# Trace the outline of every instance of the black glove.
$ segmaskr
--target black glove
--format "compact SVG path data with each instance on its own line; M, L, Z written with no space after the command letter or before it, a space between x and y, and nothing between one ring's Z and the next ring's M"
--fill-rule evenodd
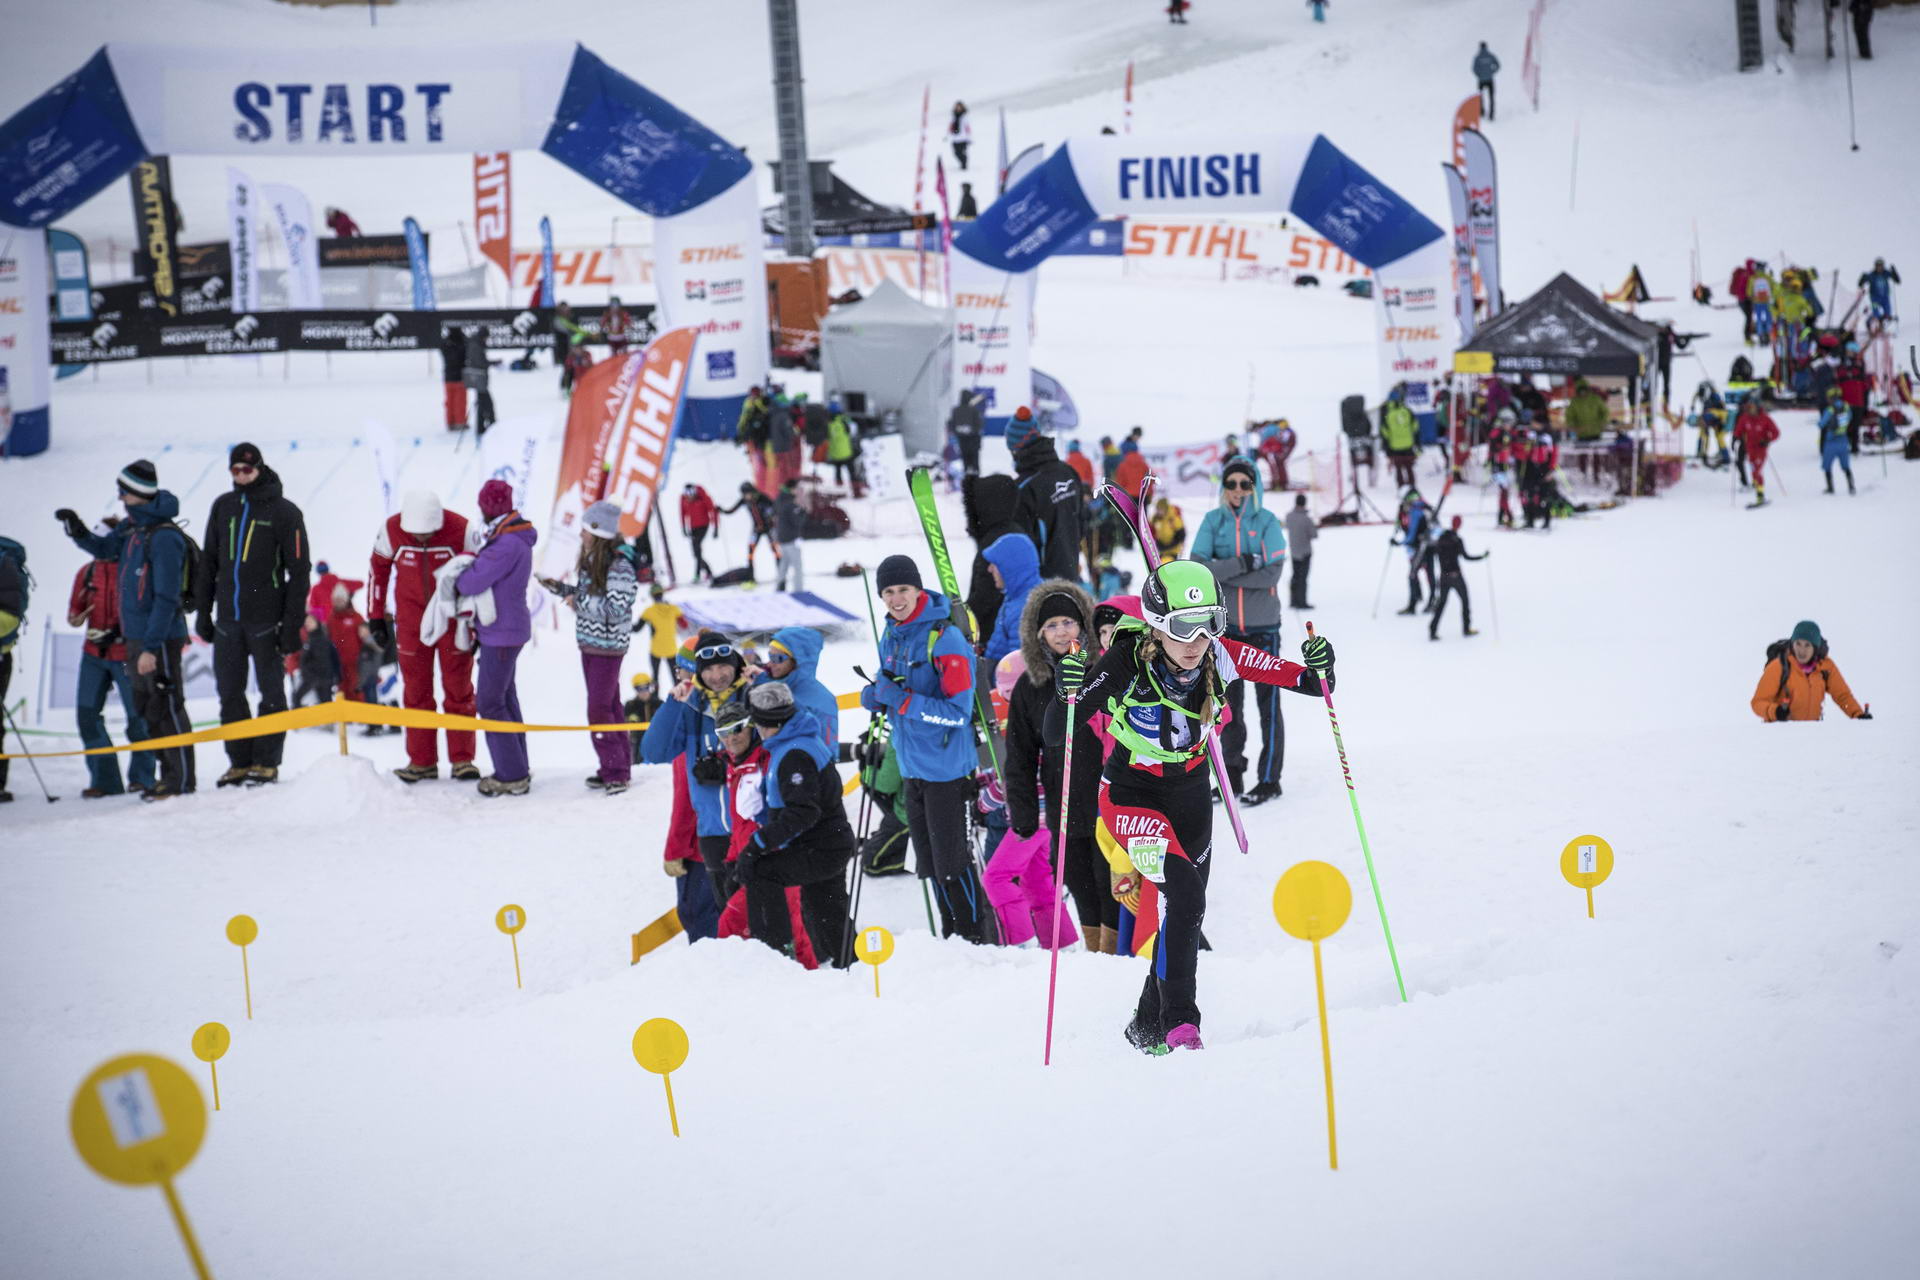
M1064 699L1074 699L1085 685L1088 668L1088 663L1083 651L1077 648L1061 656L1056 664L1055 683L1060 697Z
M1038 821L1030 821L1026 822L1014 822L1011 828L1016 836L1024 840L1032 837L1038 829Z
M391 619L384 617L369 620L367 625L374 642L384 651L391 652L394 648L394 639Z
M727 775L726 764L717 753L708 753L698 758L692 766L691 773L694 780L706 785L721 785L725 783Z
M1871 712L1863 709L1861 713L1854 718L1858 720L1869 720L1873 719Z
M1788 706L1782 705L1775 708L1774 719L1777 723L1790 720L1790 710Z
M196 618L194 629L199 638L209 644L213 643L215 639L215 628L211 608L200 612Z
M298 624L283 623L278 631L278 645L280 653L285 657L299 653L303 646L302 629Z
M88 528L72 509L61 508L54 513L57 520L61 522L67 535L75 540L88 535Z
M1258 558L1254 553L1242 553L1239 558L1242 564L1244 572L1250 573L1259 567Z
M1305 642L1302 651L1307 667L1319 675L1323 675L1333 667L1335 658L1333 647L1325 637L1315 635Z

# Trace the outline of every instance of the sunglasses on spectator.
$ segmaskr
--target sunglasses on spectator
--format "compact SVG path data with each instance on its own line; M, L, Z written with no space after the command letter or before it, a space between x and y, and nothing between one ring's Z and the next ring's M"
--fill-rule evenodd
M1223 488L1228 491L1251 491L1255 487L1251 482L1242 480L1231 480L1224 483Z
M695 656L702 663L733 657L737 651L731 644L721 644L704 647L697 650Z
M257 468L250 464L243 464L235 464L230 467L230 473L234 475L249 474L249 475L257 473Z

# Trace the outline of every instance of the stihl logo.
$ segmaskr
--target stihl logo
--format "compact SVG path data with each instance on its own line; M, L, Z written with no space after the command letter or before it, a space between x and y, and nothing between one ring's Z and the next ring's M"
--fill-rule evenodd
M742 260L743 254L738 244L712 247L697 247L684 249L680 252L679 260L682 265Z

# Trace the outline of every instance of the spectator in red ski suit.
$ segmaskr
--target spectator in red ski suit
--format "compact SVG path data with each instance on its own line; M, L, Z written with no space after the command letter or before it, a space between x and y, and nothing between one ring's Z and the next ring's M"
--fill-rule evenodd
M706 537L719 523L717 503L701 485L688 484L683 487L680 503L680 519L683 532L691 541L694 560L694 576L696 583L702 574L710 579L715 575L704 559L702 545Z
M438 657L446 714L474 716L476 703L473 679L474 652L457 647L457 628L449 628L436 644L428 646L421 639L421 618L435 591L435 573L456 556L474 554L482 543L482 528L459 514L445 511L435 494L417 489L406 494L401 511L384 522L372 552L368 623L397 655L403 683L403 705L410 709L435 711L434 666ZM405 734L409 765L396 773L409 783L439 775L435 729L408 728ZM456 779L478 779L473 731L447 730L447 753ZM343 663L343 681L353 669Z

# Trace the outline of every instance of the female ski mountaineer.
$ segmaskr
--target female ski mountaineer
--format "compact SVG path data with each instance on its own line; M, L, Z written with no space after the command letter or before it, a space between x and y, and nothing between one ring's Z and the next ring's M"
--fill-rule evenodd
M1322 636L1304 644L1305 667L1224 637L1228 619L1213 573L1197 561L1164 562L1148 579L1141 597L1142 620L1122 619L1107 652L1090 669L1080 653L1069 653L1058 661L1055 682L1062 699L1078 695L1075 717L1105 714L1114 745L1097 788L1074 777L1072 807L1097 804L1100 822L1097 839L1109 863L1112 896L1133 908L1142 876L1159 884L1166 910L1148 976L1126 1036L1135 1047L1151 1054L1201 1046L1195 976L1212 852L1208 731L1220 721L1231 682L1244 679L1316 696L1333 687L1334 649Z

